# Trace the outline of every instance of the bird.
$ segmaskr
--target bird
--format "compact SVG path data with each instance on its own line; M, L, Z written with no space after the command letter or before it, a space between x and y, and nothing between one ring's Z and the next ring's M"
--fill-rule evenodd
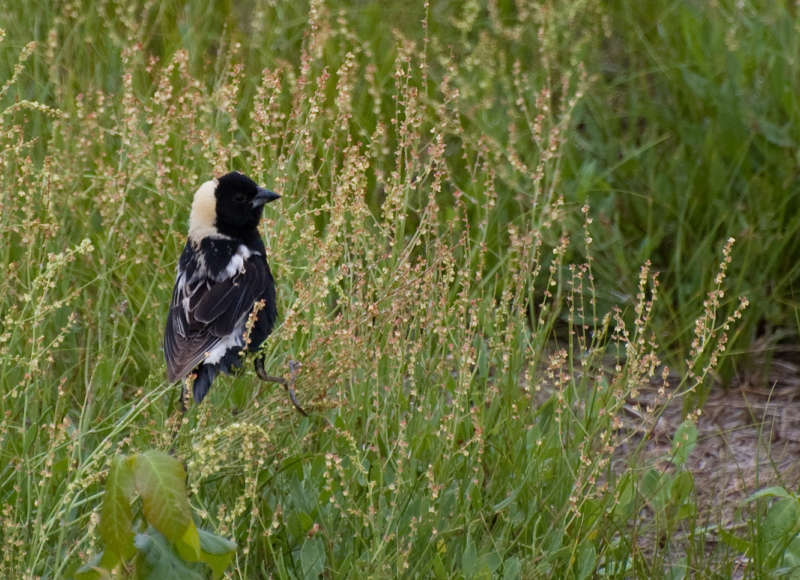
M189 218L188 238L178 261L177 272L164 333L163 347L169 382L182 381L181 410L185 412L185 379L191 375L193 400L198 404L205 398L216 376L222 373L231 374L242 366L244 355L248 352L256 354L254 365L257 374L262 380L280 383L288 390L293 404L302 414L306 414L297 402L292 386L298 364L290 363L291 376L289 381L281 377L269 377L264 370L264 355L259 353L259 348L272 331L277 317L275 283L267 260L266 249L258 229L265 205L280 199L281 195L258 185L243 173L233 171L202 184L194 195Z

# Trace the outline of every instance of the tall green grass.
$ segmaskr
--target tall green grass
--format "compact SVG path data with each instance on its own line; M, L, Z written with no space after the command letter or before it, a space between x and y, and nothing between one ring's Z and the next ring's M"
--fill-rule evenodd
M587 195L602 218L598 220L598 275L610 282L605 292L630 294L637 266L647 258L663 273L665 296L657 323L669 346L684 355L690 348L693 320L713 274L717 248L728 235L737 239L731 271L732 287L725 300L733 302L742 294L749 296L752 304L737 335L726 371L746 371L776 350L794 352L798 334L797 311L798 256L800 252L800 185L797 174L800 115L798 64L797 6L789 2L671 2L643 3L611 2L604 25L605 34L589 57L598 79L584 101L586 108L575 134L569 162L579 176L577 195Z
M661 385L655 406L637 410L647 422L675 397L705 392L731 341L746 351L761 320L791 337L796 157L785 144L794 139L796 102L780 82L798 82L785 21L798 22L791 6L660 4L657 11L596 3L423 3L410 7L320 2L207 3L195 2L71 2L57 8L12 2L0 21L6 35L0 45L0 224L4 275L0 281L0 488L3 551L0 570L7 577L67 577L101 547L95 532L105 477L113 456L168 446L177 389L167 384L159 343L193 190L208 177L238 168L284 195L267 213L263 228L278 286L280 325L264 347L272 374L283 372L291 358L304 364L296 390L310 418L296 416L283 393L258 383L252 372L218 380L204 404L192 410L178 440L197 519L240 545L230 572L236 578L347 577L618 577L732 573L734 555L753 556L742 539L708 549L685 456L692 450L692 416L679 431L666 469L638 461L635 432L622 425L623 412L646 383ZM754 575L781 565L782 552L754 563Z

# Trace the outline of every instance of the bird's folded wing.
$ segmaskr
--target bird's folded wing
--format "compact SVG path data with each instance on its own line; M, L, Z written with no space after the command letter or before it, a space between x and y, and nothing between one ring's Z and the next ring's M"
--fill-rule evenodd
M262 256L254 255L244 262L243 268L230 277L220 281L206 276L204 272L196 270L192 278L186 279L184 274L179 274L174 290L165 332L164 347L169 379L173 381L184 377L203 360L208 352L243 324L257 299L263 295L267 284L267 271Z

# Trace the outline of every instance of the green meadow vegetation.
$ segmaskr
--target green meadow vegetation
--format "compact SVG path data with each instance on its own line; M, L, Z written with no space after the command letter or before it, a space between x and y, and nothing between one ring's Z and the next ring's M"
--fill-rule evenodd
M431 2L66 0L56 3L8 0L0 17L0 578L109 577L180 578L393 578L571 578L800 577L800 512L796 480L753 486L727 516L701 500L703 474L690 461L706 399L744 374L768 392L771 361L796 353L800 330L796 288L800 264L800 8L787 0L608 2L581 0ZM239 376L217 379L207 398L178 425L177 386L167 383L160 342L192 197L200 183L235 168L284 195L267 209L262 228L278 290L279 325L264 346L269 374L287 374L291 359L303 364L295 389L309 417L296 413L283 389L259 382L249 363ZM669 406L683 409L658 457L645 453L654 426ZM174 459L166 455L178 426Z

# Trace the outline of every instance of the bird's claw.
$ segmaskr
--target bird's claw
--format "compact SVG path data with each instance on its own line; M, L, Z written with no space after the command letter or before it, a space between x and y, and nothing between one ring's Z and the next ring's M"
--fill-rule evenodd
M257 375L265 382L272 382L280 384L286 389L295 408L299 412L304 416L308 416L307 412L300 406L297 400L294 386L297 376L302 365L299 361L289 360L289 376L288 380L282 377L275 377L267 375L264 369L262 359L257 359L255 366Z
M295 393L294 386L297 376L302 365L299 361L291 360L289 362L289 378L287 382L284 386L288 391L290 399L294 406L303 416L307 416L307 414L297 401Z

